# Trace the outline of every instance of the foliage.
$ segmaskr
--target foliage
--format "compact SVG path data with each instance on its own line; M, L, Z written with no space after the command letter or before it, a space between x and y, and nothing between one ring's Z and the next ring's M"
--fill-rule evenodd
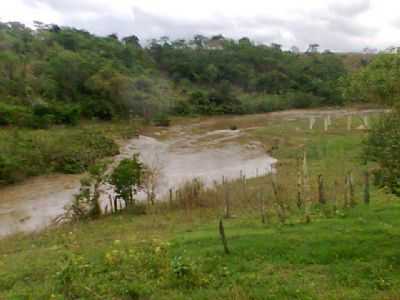
M109 138L99 131L91 129L53 129L36 131L28 130L4 130L0 131L0 184L5 184L20 181L28 177L54 172L69 173L73 174L80 173L86 170L99 159L107 156L111 156L118 153L118 146Z
M2 116L4 107L0 108L1 125L19 125L43 128L55 123L75 124L81 110L85 117L108 120L117 116L126 117L130 111L135 115L153 114L168 101L169 87L163 88L160 76L151 58L140 45L136 37L130 36L122 39L96 36L86 31L68 27L36 23L35 31L18 22L0 23L0 41L2 49L0 56L0 101L15 105L33 113L33 120L28 124L21 124L12 118ZM147 90L143 91L139 82L147 81ZM159 98L161 88L167 97ZM48 108L44 109L43 105L36 105L43 101Z
M391 192L395 193L396 195L400 195L400 113L398 109L396 111L384 117L374 124L372 129L364 143L364 154L366 159L377 163L379 167L379 170L375 170L375 174L379 177L378 181L380 184L389 188Z
M0 103L0 126L12 126L34 128L47 128L52 125L66 124L67 125L77 125L80 118L80 110L79 106L71 104L55 103L50 104L44 103L39 103L30 107L19 105L15 105L3 103Z
M138 155L135 154L131 159L123 159L114 169L111 174L109 179L109 183L112 184L116 194L116 197L125 201L126 207L134 203L134 195L136 195L138 191L141 186L143 174L143 166L139 159Z
M90 219L98 218L101 214L100 196L101 196L100 188L101 184L105 182L105 175L107 164L103 162L95 164L89 167L89 175L81 180L81 184L80 188L79 193L75 195L71 205L67 206L65 210L65 213L56 219L56 223L61 222L75 222Z
M154 120L154 124L157 126L162 127L169 127L171 125L171 121L170 119L166 113L159 113L159 114L155 116Z
M278 99L284 103L275 105L279 108L287 104L291 107L299 106L298 102L287 102L287 94L306 95L312 104L303 99L302 106L341 104L341 99L337 85L338 79L347 73L340 55L329 53L300 54L282 50L276 45L256 45L246 38L235 41L220 36L208 37L197 35L191 40L181 40L171 41L166 37L154 41L145 49L135 35L120 39L116 36L101 37L75 28L37 23L35 29L31 29L18 22L0 23L0 42L2 49L0 56L0 126L9 125L46 128L54 124L75 124L80 117L108 120L136 116L144 117L148 121L156 119L159 114L220 114L225 113L238 114L247 112L246 107L251 104L239 102L239 92L253 95L284 96ZM264 111L263 107L253 106L252 110L259 108Z
M354 101L360 101L390 105L398 103L400 98L400 54L379 54L365 67L343 79L342 83L344 94L346 99Z
M321 104L330 104L340 102L340 94L337 88L337 80L347 73L340 57L331 53L317 53L306 55L283 51L273 46L255 45L250 42L243 44L243 39L239 41L230 40L220 36L218 46L215 45L215 40L205 38L201 46L194 40L182 43L170 42L163 40L153 42L150 52L162 70L166 70L179 86L184 81L188 81L194 84L217 89L222 86L227 85L238 88L247 92L264 93L272 95L279 95L291 92L309 93L316 97L322 98ZM199 93L192 95L192 99L203 105L206 100ZM222 105L217 101L216 106Z

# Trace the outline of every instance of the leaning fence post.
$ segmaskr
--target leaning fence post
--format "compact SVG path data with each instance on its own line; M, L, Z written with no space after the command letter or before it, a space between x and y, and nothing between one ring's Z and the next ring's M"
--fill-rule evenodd
M324 131L327 132L328 131L329 123L328 119L326 116L324 119Z
M222 218L220 218L219 223L219 231L225 254L229 254L230 252L228 247L226 238L225 233L223 222Z
M369 172L367 169L364 174L364 203L368 205L370 202L370 185L369 176Z
M325 204L326 202L325 196L324 185L323 176L320 174L318 177L318 200L320 204Z

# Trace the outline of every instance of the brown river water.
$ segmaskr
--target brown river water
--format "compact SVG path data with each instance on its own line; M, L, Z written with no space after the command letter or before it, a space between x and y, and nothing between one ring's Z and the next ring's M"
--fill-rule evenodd
M180 185L195 178L199 178L206 184L211 184L215 181L221 181L222 177L233 179L239 177L242 172L249 178L272 170L276 160L267 155L261 144L254 142L245 144L239 142L241 137L246 135L246 131L253 129L264 121L267 115L259 115L254 117L234 117L212 119L207 119L185 125L178 125L165 129L127 141L121 149L121 154L115 158L115 162L127 157L131 157L135 153L139 153L142 161L150 167L157 167L160 174L156 192L158 199L165 197L170 188L176 188ZM20 232L31 232L43 229L50 225L55 218L64 212L64 207L70 203L75 193L79 190L81 175L53 175L34 178L19 184L0 189L0 237ZM311 116L340 115L350 113L346 111L295 111L270 114L268 117L291 120L295 118L306 118ZM240 130L227 130L226 121L229 125L230 118L232 122L239 123ZM250 118L253 122L246 122L248 128L242 127L240 121ZM104 187L103 204L107 203L107 187ZM370 113L379 112L369 110L356 113ZM219 120L224 125L216 126Z
M177 132L170 138L159 139L147 136L140 136L127 142L121 149L121 154L114 158L116 162L126 157L130 157L135 153L139 153L142 161L150 167L157 167L160 174L156 192L159 199L166 196L170 188L176 188L180 185L195 178L199 178L206 184L211 184L215 181L221 181L222 177L233 178L239 177L241 172L252 178L258 172L266 172L271 170L272 166L276 161L264 153L262 148L256 145L249 148L233 141L242 134L240 130L217 130L201 134L188 135L185 129L171 127L172 133ZM50 225L55 218L64 212L64 207L69 204L79 189L81 175L54 175L34 178L19 184L0 189L0 237L20 232L32 232L45 228ZM104 187L103 206L107 203L107 187ZM184 134L178 134L181 129ZM144 196L139 194L139 198Z

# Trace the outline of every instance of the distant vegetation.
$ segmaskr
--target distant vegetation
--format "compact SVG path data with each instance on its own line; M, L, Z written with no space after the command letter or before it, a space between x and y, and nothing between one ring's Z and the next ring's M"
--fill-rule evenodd
M354 73L343 79L343 85L346 98L359 102L369 102L388 105L395 105L399 103L400 97L400 54L380 54L373 59L370 64Z
M281 50L279 45L256 45L246 37L237 41L218 36L210 38L198 35L191 40L170 40L166 37L156 40L143 47L135 35L119 38L115 35L100 37L79 29L37 23L34 30L19 23L0 23L0 126L17 126L37 128L46 128L55 124L75 125L80 118L107 120L137 116L152 120L165 120L164 114L197 114L248 113L270 111L289 108L342 104L343 100L338 79L347 75L350 69L354 69L357 59L329 52L319 53L315 51L308 53ZM351 67L347 68L342 61L351 61Z

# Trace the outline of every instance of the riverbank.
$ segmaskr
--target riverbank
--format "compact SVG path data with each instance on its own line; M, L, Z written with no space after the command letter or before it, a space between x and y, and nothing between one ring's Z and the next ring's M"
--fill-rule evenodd
M276 162L275 156L280 158L280 174L296 168L296 158L303 155L302 145L311 137L310 151L314 149L314 142L322 143L326 153L327 143L335 144L329 154L324 153L323 162L339 160L342 165L336 165L336 172L341 167L342 177L347 168L342 162L349 162L348 169L355 163L352 159L358 155L356 151L349 153L346 159L341 156L345 150L357 144L365 131L357 129L362 124L363 118L369 116L373 118L384 111L376 109L365 109L295 110L276 113L239 116L224 116L175 119L171 127L162 127L140 126L140 137L130 138L138 126L127 123L87 123L78 128L62 129L53 129L47 132L33 131L35 135L46 134L51 136L50 141L59 135L68 136L78 135L82 132L92 132L91 136L101 139L107 138L112 142L120 145L119 150L120 154L113 158L114 162L131 157L135 153L140 153L140 158L157 176L153 177L154 191L159 201L169 197L170 189L175 196L179 189L184 189L186 183L196 178L208 187L212 187L223 180L233 180L245 175L248 179L269 173ZM64 175L60 174L37 177L0 190L0 237L19 232L30 232L43 229L64 212L64 207L70 203L79 189L82 175ZM97 143L86 146L87 142L81 145L71 142L72 146L65 146L69 139L64 139L62 143L45 149L53 153L45 155L38 151L45 160L52 156L63 158L65 153L64 148L73 150L75 154L71 163L81 163L80 157L93 157L93 153L99 153ZM109 196L112 191L105 186L100 200L104 211L109 205ZM349 115L354 117L353 131L347 131L345 123ZM328 115L332 123L327 133L322 129L324 120ZM288 185L297 178L284 174L281 180ZM309 131L309 121L315 119L315 130ZM142 200L146 200L145 192L137 196ZM49 160L45 167L51 168L51 158ZM321 155L313 151L307 156ZM111 151L106 147L99 147L105 151ZM350 144L343 148L343 141ZM80 148L82 153L75 153ZM36 152L30 149L24 151ZM63 150L59 153L57 149Z
M199 137L196 149L215 147L215 141L222 140L222 145L228 142L222 131L235 124L242 134L229 135L229 142L251 147L260 146L270 155L278 159L277 179L289 211L284 225L279 221L269 176L262 176L247 181L245 198L243 197L241 180L229 182L232 218L224 220L230 255L224 255L219 237L217 220L223 212L224 195L221 189L205 191L192 205L159 204L140 215L135 212L125 212L90 222L65 226L33 235L17 235L4 239L0 245L0 299L11 299L29 297L33 299L211 299L396 299L400 285L396 250L399 245L400 208L392 197L371 185L371 205L362 205L364 165L360 159L362 141L367 132L363 126L365 114L372 123L376 115L362 111L353 116L351 130L347 130L349 111L340 114L303 111L268 115L207 118L195 121L185 120L173 130L155 130L143 134L164 141L186 133L188 144L194 136ZM305 146L307 154L312 201L317 201L317 179L320 174L324 175L327 206L312 205L310 224L305 224L302 211L296 208L296 181L297 159L303 156ZM356 208L344 208L344 175L353 170ZM260 191L266 198L267 222L261 223L261 211L257 196ZM333 210L333 185L335 178L339 183L336 198L337 209ZM332 122L325 132L324 121L329 114ZM309 122L313 116L317 119L311 131ZM206 132L218 132L209 136Z

